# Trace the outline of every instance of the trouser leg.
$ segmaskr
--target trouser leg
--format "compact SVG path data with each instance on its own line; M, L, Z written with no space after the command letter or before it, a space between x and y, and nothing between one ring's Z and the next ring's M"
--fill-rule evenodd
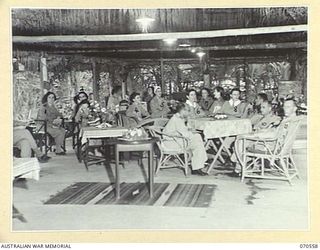
M31 156L31 149L29 141L26 139L22 139L16 143L16 147L17 146L20 148L21 152L21 157L24 158L30 158Z
M37 157L41 157L43 154L38 148L38 147L32 135L29 130L25 129L17 129L19 130L14 130L13 135L13 144L18 146L21 150L21 157L31 157L31 149L34 151Z
M64 143L65 135L65 130L62 128L49 128L48 126L48 133L54 138L56 145L56 153L60 153L63 152L62 147Z
M206 162L208 158L207 159L207 154L205 149L204 144L200 135L199 134L195 134L189 139L191 139L190 144L191 144L190 147L192 152L192 156L191 160L192 170L196 170L204 168Z

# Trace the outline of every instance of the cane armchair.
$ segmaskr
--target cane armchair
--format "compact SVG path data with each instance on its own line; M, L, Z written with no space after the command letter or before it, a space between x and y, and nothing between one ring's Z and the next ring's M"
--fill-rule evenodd
M160 169L170 168L174 167L178 167L183 169L186 177L188 174L188 170L191 157L191 152L189 148L189 140L182 136L168 134L163 132L163 127L159 126L148 126L146 128L153 137L158 137L160 140L156 143L159 150L159 154L160 154L158 163L156 169L156 175ZM174 144L174 147L168 147L167 143L171 143Z
M299 117L291 119L283 120L275 132L271 135L260 133L248 135L238 136L235 143L235 153L242 168L241 177L242 182L246 178L257 178L279 180L285 180L292 184L291 180L295 177L299 177L298 170L292 157L292 148L301 120Z

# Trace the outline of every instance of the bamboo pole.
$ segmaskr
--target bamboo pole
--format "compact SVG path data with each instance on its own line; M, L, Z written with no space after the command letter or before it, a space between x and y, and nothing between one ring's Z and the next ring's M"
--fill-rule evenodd
M99 73L97 67L96 61L93 58L92 60L92 64L93 80L93 92L94 100L99 101L99 92L98 85L99 77Z
M160 64L161 80L161 89L163 94L166 93L165 83L164 78L164 62L162 57L160 60Z
M58 42L105 42L134 41L160 40L169 38L178 39L185 39L208 38L220 37L233 36L256 35L267 34L284 33L299 32L304 32L308 30L308 25L295 25L279 26L263 27L247 28L206 31L182 32L160 33L127 34L105 35L66 35L44 36L13 36L13 43L35 43Z

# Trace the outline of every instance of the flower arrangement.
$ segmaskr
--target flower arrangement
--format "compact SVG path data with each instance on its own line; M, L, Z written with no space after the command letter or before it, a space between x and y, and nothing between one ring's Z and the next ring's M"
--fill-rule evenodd
M90 103L90 116L89 114L90 120L99 121L99 123L113 123L115 122L115 118L114 114L105 108L100 105L97 101L94 101ZM96 121L95 123L97 123Z
M146 131L142 128L132 128L134 129L129 129L123 136L123 138L130 140L140 140L147 139L148 137L148 135Z

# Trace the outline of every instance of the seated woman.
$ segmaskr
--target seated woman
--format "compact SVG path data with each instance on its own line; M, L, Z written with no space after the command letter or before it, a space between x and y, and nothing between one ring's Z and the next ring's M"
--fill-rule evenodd
M199 104L203 111L207 112L207 114L214 101L210 94L210 90L207 88L202 88L201 93L201 98L199 102Z
M89 117L90 113L89 106L90 108L90 104L88 100L86 99L82 101L81 101L78 106L78 110L75 116L75 122L79 123L81 127L85 127L88 126Z
M62 115L61 114L57 109L55 106L56 96L53 92L48 92L43 96L42 100L42 104L43 104L39 111L38 115L38 119L47 121L47 132L54 138L56 145L56 155L65 155L65 152L62 147L63 147L64 142L65 138L65 129L61 127L63 119Z
M111 110L113 112L117 112L117 109L119 109L119 105L122 99L122 90L121 86L116 86L112 89L112 93L108 100L107 106L107 110Z
M266 93L258 93L258 94L254 102L253 111L252 115L259 114L261 114L261 105L263 102L267 102L268 101L268 97Z
M162 117L166 118L170 110L166 100L163 98L162 97L162 92L160 87L157 87L155 90L155 96L151 99L150 103L150 107L151 117L154 118L158 118Z
M189 106L183 103L179 103L176 110L177 112L168 122L163 131L166 134L183 136L189 140L189 148L192 153L191 163L192 167L192 174L199 175L208 175L200 169L205 168L205 162L208 160L207 155L201 135L197 133L192 132L185 124L190 112ZM178 145L179 141L175 141L169 140L171 141L164 141L164 145L169 149L174 149L180 145Z
M150 86L148 87L146 92L144 92L143 97L144 98L142 98L144 102L149 103L154 96L155 95L154 91L154 87L152 86Z
M193 118L196 117L204 116L205 114L205 113L197 102L197 94L195 90L194 89L190 89L187 93L187 99L186 103L189 107L190 108L189 117Z
M219 86L215 88L213 94L215 99L209 110L210 115L211 114L215 114L219 113L219 112L223 105L225 101L224 98L224 89L221 87Z
M239 118L246 118L247 114L245 113L247 105L246 103L241 101L240 98L240 89L236 88L235 88L231 90L231 97L229 101L225 101L221 108L222 109L218 112L228 115L233 116Z
M79 108L79 106L80 102L84 100L88 100L88 96L85 92L81 91L74 97L74 99L75 105L73 109L73 116L72 114L73 120Z
M126 111L126 116L134 119L130 119L130 124L131 126L135 126L141 121L145 118L149 117L150 115L146 109L142 106L141 101L141 97L139 93L138 93L135 92L130 95L130 101L131 103Z

